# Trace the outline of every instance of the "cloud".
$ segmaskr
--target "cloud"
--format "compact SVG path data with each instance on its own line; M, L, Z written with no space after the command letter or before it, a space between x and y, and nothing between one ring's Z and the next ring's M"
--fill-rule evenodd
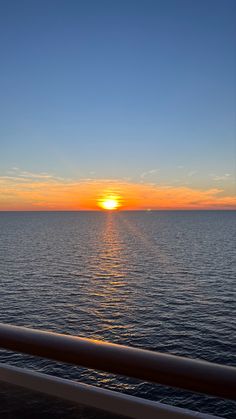
M78 180L64 179L42 173L40 174L28 172L23 172L21 176L0 176L0 210L97 210L97 201L105 196L116 195L120 197L123 209L207 209L236 209L236 198L232 196L223 196L224 189L212 188L206 190L200 189L195 189L185 185L180 186L166 185L165 186L146 182L136 183L128 180L112 179L82 179Z
M53 178L53 176L48 174L48 173L43 172L39 173L35 173L37 174L30 172L24 171L19 173L19 176L25 178L29 178L44 179Z
M160 170L158 169L151 169L151 170L144 172L140 175L140 178L143 179L154 174L158 173Z
M187 175L189 177L193 177L196 173L197 175L197 171L193 170L194 171L190 171Z
M232 176L232 174L228 173L226 173L222 175L218 175L212 174L211 177L213 181L222 181L229 180Z
M46 172L42 172L36 173L27 171L23 171L16 167L15 167L10 170L7 171L7 176L1 176L0 178L3 179L8 179L12 181L19 181L30 182L33 180L48 180L46 179L58 181L59 180L64 180L63 178L56 176L53 175Z

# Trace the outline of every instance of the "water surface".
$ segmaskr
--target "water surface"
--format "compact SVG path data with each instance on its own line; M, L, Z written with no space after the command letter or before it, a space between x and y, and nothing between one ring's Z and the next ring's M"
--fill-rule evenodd
M231 365L235 365L233 350L234 344L235 288L235 239L236 213L232 211L181 211L177 212L153 211L146 212L56 212L0 213L0 275L1 283L0 318L1 322L105 340L118 343ZM57 363L2 351L0 358L12 364L36 369L40 371L78 380L179 406L232 418L236 409L236 403L145 383L135 380Z

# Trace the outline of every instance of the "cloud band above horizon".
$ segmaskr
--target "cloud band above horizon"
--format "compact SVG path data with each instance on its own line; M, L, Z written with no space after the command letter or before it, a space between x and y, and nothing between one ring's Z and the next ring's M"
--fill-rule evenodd
M118 196L121 204L120 210L144 210L151 209L155 210L162 209L174 210L181 209L226 209L224 210L236 209L236 197L231 195L225 196L224 191L218 188L200 189L184 186L161 185L152 183L134 182L117 179L89 179L71 180L52 176L46 173L42 173L38 174L26 172L18 172L16 170L14 174L6 176L0 176L0 211L22 211L53 210L99 210L99 200L103 199L107 196L114 195Z

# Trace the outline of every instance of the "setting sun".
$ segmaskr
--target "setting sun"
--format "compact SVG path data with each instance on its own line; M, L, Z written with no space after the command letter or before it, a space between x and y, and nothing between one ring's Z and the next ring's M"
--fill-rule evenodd
M98 205L102 208L106 210L115 210L119 208L120 206L119 199L115 197L107 197L109 198L105 198L98 201Z

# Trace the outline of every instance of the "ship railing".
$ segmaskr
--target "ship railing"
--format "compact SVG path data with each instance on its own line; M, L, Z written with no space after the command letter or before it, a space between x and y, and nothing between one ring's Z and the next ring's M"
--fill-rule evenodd
M0 324L0 348L12 351L36 356L89 368L139 379L145 381L227 399L235 400L236 378L236 368L229 366L225 366L205 361L195 360L177 356L90 339L26 328L24 327ZM75 402L118 415L139 419L148 418L152 419L157 418L161 419L194 418L204 419L217 417L153 401L82 383L8 365L1 363L0 368L0 381L19 386Z

